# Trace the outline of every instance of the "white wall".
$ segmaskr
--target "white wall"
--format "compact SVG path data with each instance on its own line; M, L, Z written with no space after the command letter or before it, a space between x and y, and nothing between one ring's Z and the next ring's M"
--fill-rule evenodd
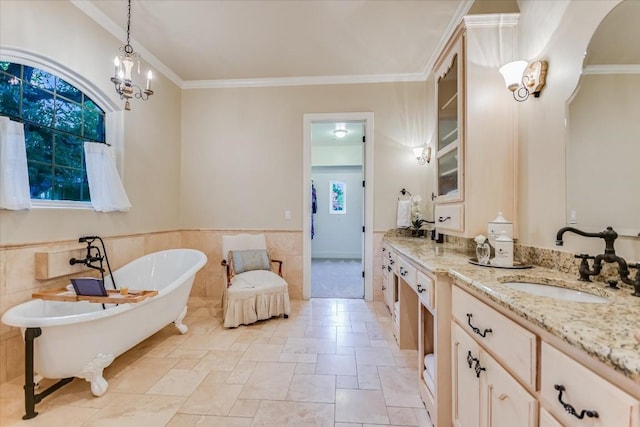
M330 166L328 167L312 167L312 177L316 190L318 207L317 212L314 216L314 224L315 236L312 241L312 258L348 258L357 259L362 257L363 225L363 189L362 185L363 173L361 166ZM329 214L330 181L340 181L346 184L345 214Z
M148 102L132 101L132 111L126 112L124 123L123 181L133 207L128 213L98 213L92 210L48 209L35 209L17 212L0 210L0 244L11 243L44 242L54 240L75 239L82 234L117 235L174 229L179 226L180 156L180 116L181 90L157 72L154 81L155 96ZM0 4L0 45L21 48L52 59L75 72L120 105L121 101L117 97L109 79L113 69L112 61L122 43L104 30L68 1L24 1L2 0Z

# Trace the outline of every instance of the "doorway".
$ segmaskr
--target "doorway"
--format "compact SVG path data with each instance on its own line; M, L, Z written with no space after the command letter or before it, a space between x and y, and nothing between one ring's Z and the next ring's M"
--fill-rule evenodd
M304 205L303 238L303 297L361 298L372 300L372 194L372 139L373 113L339 113L334 114L310 114L304 116L304 176L303 201Z

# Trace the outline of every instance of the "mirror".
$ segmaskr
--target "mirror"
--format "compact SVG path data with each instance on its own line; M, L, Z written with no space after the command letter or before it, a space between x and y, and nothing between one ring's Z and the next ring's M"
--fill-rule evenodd
M579 84L568 104L567 179L567 222L585 230L600 231L610 225L621 235L640 236L640 42L640 0L624 0L611 11L600 24L589 43Z

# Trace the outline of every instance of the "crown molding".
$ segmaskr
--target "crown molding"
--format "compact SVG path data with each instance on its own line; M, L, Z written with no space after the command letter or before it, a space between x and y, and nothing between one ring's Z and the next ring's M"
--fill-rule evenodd
M606 65L587 65L584 69L582 73L584 75L599 75L622 74L640 74L640 64L608 64Z
M466 28L479 27L509 27L518 26L520 13L505 13L503 14L491 14L469 15L463 17Z

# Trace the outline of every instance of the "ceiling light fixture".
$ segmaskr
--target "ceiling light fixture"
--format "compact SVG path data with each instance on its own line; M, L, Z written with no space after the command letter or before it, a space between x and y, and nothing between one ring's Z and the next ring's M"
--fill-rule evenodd
M344 138L348 133L349 132L345 129L336 129L332 132L334 133L335 137L340 138Z
M115 57L114 62L114 76L110 79L121 99L125 99L125 110L131 110L129 100L134 97L146 101L154 93L151 89L151 80L153 76L151 69L147 73L146 86L144 90L139 86L133 83L132 78L132 70L137 59L137 68L138 76L140 73L140 54L134 51L130 43L131 9L131 0L128 0L127 31L127 40L125 45L120 48L121 55Z
M505 80L505 84L508 90L512 92L515 100L519 102L525 101L531 93L535 97L539 97L541 91L545 84L545 79L548 66L547 61L536 61L529 63L521 60L512 62L502 66L499 70Z

